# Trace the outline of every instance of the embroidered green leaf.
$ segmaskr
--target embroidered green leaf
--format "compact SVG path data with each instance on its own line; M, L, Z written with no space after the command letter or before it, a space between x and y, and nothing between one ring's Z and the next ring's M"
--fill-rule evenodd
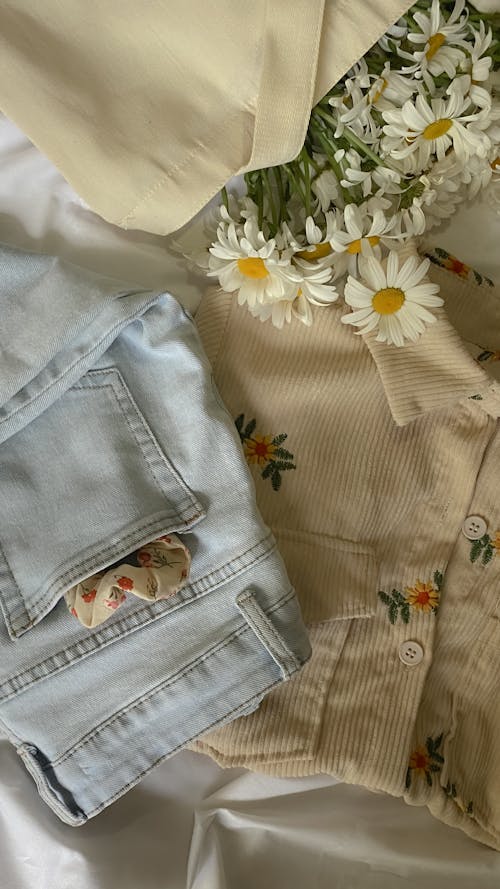
M378 591L378 595L382 602L388 607L391 603L391 598L386 592L382 591Z
M446 259L449 257L449 253L445 250L443 248L437 247L436 246L435 251L436 255L441 258Z
M479 394L475 394L475 395L470 396L470 399L475 400L483 400L483 396Z
M433 577L436 588L439 592L441 590L443 581L443 574L439 571L437 569L434 573Z
M482 551L483 546L480 540L478 540L473 542L471 546L470 555L470 560L473 564L479 557Z
M487 565L493 557L494 553L493 547L489 543L483 551L482 557L482 561L483 565Z
M272 442L273 445L278 446L283 443L286 439L287 438L287 434L283 433L282 434L275 436Z
M401 615L402 619L405 624L408 624L410 619L410 607L409 605L406 601L401 607Z
M244 419L244 414L239 414L235 421L235 425L237 430L240 435L241 438L242 436L242 430Z
M473 803L471 800L468 805L466 809L466 814L471 815L473 814Z
M480 285L483 283L483 279L481 275L475 270L473 270L474 277L478 285Z
M280 471L276 470L272 473L271 482L273 490L278 491L281 486L281 480L282 482Z
M391 601L389 607L389 613L388 611L390 623L394 625L396 622L398 614L398 606L395 601Z
M432 787L432 776L430 772L431 771L426 771L425 774L426 781L429 786Z
M243 437L246 439L250 438L255 430L257 424L255 419L251 419L248 423L244 431L243 432Z
M406 774L405 781L405 785L406 789L410 789L412 780L412 777L411 768L408 768Z
M265 479L269 478L274 470L274 468L273 463L268 463L262 471L261 476L264 480Z
M277 457L283 460L293 460L293 454L284 448L278 447L274 452L273 456Z

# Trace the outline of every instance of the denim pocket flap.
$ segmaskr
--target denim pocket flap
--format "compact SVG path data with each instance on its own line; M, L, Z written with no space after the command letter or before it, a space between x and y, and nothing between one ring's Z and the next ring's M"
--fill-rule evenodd
M41 619L71 586L161 534L188 530L205 515L204 509L175 469L141 412L118 369L111 367L88 372L32 422L0 446L0 473L3 508L0 517L0 603L11 638L18 637Z

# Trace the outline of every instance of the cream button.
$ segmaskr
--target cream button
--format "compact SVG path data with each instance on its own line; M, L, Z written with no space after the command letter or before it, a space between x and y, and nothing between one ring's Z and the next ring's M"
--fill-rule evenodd
M407 640L400 645L399 650L399 657L402 662L403 663L408 666L416 666L422 662L424 655L424 651L421 645L415 641Z
M470 540L477 540L483 537L487 530L487 523L481 516L475 515L469 515L464 521L462 527L462 531L465 537Z

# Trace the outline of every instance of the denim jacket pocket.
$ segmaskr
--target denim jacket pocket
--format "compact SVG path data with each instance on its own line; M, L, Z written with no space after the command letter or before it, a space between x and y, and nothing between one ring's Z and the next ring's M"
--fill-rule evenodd
M171 463L141 412L118 369L110 367L89 371L31 423L0 445L0 488L4 508L0 517L0 602L10 636L14 639L39 622L69 588L91 574L111 564L160 534L186 531L206 515L202 506Z

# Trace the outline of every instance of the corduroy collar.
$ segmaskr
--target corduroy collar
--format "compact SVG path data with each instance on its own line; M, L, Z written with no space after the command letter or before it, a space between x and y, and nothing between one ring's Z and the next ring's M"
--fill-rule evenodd
M396 425L404 426L425 413L443 408L465 399L472 399L491 416L500 418L500 383L494 381L467 349L466 342L476 344L493 351L500 349L500 290L484 279L481 285L461 278L452 272L432 264L428 275L441 287L440 295L445 299L445 307L434 312L438 320L429 327L416 343L409 343L402 348L376 342L376 332L363 337L376 363Z

